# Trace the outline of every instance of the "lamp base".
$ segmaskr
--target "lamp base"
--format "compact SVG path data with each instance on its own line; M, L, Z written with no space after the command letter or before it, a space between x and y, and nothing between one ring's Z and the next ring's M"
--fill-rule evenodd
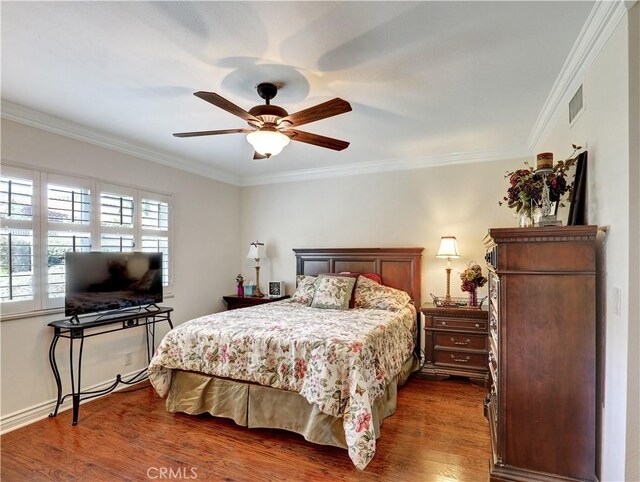
M449 284L447 287L447 293L443 300L441 300L441 306L448 306L452 307L455 306L457 307L458 305L455 300L452 299L449 293Z
M256 287L251 296L254 297L259 298L264 297L264 294L260 291L258 286L256 284Z
M454 306L456 305L454 301L452 299L450 295L450 278L451 270L450 266L447 266L446 271L447 276L446 289L446 295L443 301L443 305L446 306ZM449 260L448 258L448 262L449 264Z
M264 295L260 290L259 285L260 281L259 280L259 276L260 266L256 264L255 270L256 268L256 286L253 292L252 297L260 298L264 296ZM259 262L258 258L257 260L256 258L256 262Z

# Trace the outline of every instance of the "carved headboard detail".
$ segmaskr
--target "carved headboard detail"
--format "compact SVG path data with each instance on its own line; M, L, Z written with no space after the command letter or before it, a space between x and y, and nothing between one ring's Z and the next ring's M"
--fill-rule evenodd
M296 275L317 275L323 273L353 272L362 273L374 272L380 275L384 285L405 291L411 296L418 313L421 305L421 258L424 248L306 248L302 249L294 249L296 257Z

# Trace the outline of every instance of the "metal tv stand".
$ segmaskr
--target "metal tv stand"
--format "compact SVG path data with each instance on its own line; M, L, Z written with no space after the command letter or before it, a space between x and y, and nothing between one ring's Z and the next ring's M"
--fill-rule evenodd
M48 416L53 417L57 416L59 408L66 398L72 396L73 412L72 425L77 425L80 402L109 393L115 389L119 384L133 385L147 378L147 368L124 379L119 373L111 385L103 389L82 392L81 385L82 358L85 338L137 327L145 327L145 335L147 350L147 359L149 363L155 349L155 324L165 321L173 328L170 315L174 308L152 306L133 313L129 312L121 313L109 313L100 315L96 318L79 320L75 317L69 319L54 321L47 325L54 328L54 334L49 351L49 359L57 387L57 399L55 410ZM69 361L71 388L71 392L63 396L61 379L56 360L56 346L60 338L69 338ZM79 338L80 342L77 359L77 372L74 373L74 344Z

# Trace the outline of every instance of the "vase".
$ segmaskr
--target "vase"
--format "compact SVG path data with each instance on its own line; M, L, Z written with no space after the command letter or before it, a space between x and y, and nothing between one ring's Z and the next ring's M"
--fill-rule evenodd
M533 221L531 215L531 213L527 211L521 211L517 213L518 227L529 227L533 226Z
M243 297L245 293L244 292L244 287L241 285L240 284L237 288L237 296L242 297Z
M477 307L478 303L477 296L477 289L475 289L469 292L468 306L471 307Z

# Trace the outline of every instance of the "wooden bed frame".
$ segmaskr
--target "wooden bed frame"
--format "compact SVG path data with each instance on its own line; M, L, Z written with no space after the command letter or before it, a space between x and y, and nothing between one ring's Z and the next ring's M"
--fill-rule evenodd
M342 272L365 273L377 273L381 278L384 285L405 291L411 296L417 313L417 334L416 353L420 354L421 338L420 308L421 304L421 259L424 248L306 248L293 250L296 256L296 275L317 275L323 273L338 273Z
M381 276L384 285L405 291L411 296L417 311L419 311L421 304L421 258L424 248L318 248L314 249L307 248L303 249L293 249L296 256L296 275L317 275L323 273L353 272L358 273L376 273Z

